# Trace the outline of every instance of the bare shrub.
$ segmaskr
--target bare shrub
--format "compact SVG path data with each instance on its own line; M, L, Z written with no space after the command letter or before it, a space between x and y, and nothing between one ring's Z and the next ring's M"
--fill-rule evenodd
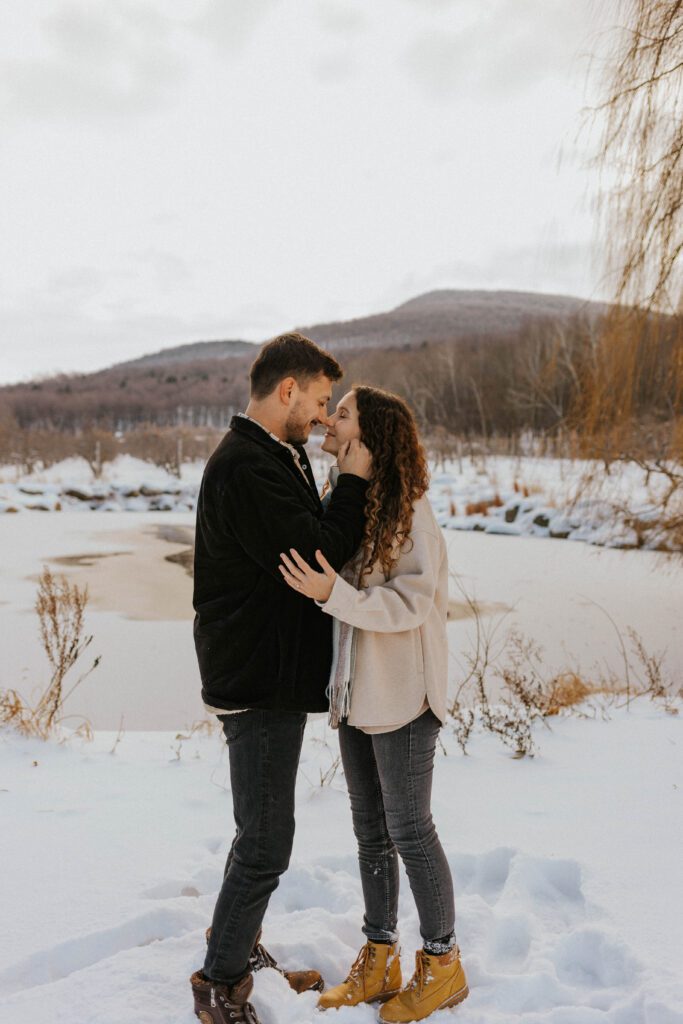
M84 613L88 598L87 588L80 588L75 584L71 585L64 576L54 576L46 566L40 577L35 609L38 614L41 642L52 669L50 682L33 706L14 689L0 691L0 724L10 724L23 734L47 739L64 720L63 709L67 700L77 687L99 665L100 657L96 657L92 665L66 690L65 685L66 677L93 640L92 635L84 635ZM90 738L92 732L88 722L84 720L76 731Z
M200 720L195 721L186 732L178 732L175 736L176 745L172 748L175 754L174 760L180 761L183 749L183 744L197 736L203 735L209 737L220 731L221 727L220 721L216 718L205 718Z
M495 735L518 757L533 754L535 749L532 732L532 723L534 716L522 701L515 701L514 694L496 703L490 699L488 677L504 653L509 642L506 638L500 651L494 652L495 637L506 616L501 617L490 626L485 627L477 602L465 591L458 578L454 577L459 588L472 613L476 629L474 650L464 654L469 670L465 679L461 684L449 709L449 714L453 721L455 735L463 753L467 754L467 745L478 721L486 731ZM472 691L474 708L466 707L462 698L468 689Z
M467 746L476 721L474 711L470 708L463 707L456 699L453 703L450 709L450 715L453 720L453 727L456 739L463 753L467 755Z
M544 668L542 648L515 628L498 637L505 615L485 627L477 602L467 595L459 580L454 578L470 609L476 627L473 649L464 655L468 670L448 710L454 734L463 754L467 754L468 744L478 726L494 735L518 757L533 756L537 749L533 733L534 723L540 722L549 728L549 719L564 713L584 716L599 713L606 721L611 707L628 707L635 698L652 699L669 714L678 714L678 705L683 696L683 687L677 687L666 675L664 668L665 652L649 653L638 633L629 626L626 631L630 642L631 654L622 633L610 615L601 608L615 629L623 664L621 675L601 669L593 680L584 679L573 669L548 674ZM491 695L491 678L501 682L501 694L495 701Z
M595 687L585 681L574 671L564 671L552 679L546 705L545 716L558 715L562 710L574 708L582 703L590 696L596 692Z
M73 453L82 458L88 465L95 479L100 479L104 464L113 461L119 453L119 445L114 435L104 430L96 428L89 428L74 437L72 441Z
M324 771L320 767L320 786L331 785L341 765L341 755L336 755L332 760L328 768Z
M318 771L318 781L314 782L309 776L300 763L298 769L299 774L304 778L310 787L316 789L327 786L331 787L337 774L341 769L343 775L341 756L336 746L331 745L326 735L322 737L312 737L312 742L319 750L323 763L318 762L316 766Z

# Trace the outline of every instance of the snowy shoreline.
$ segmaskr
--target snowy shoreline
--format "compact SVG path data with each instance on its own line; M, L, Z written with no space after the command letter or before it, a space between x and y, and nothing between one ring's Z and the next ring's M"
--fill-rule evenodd
M668 540L657 531L662 490L654 483L646 484L643 472L634 466L619 466L596 487L586 489L583 479L596 465L584 461L546 458L490 456L485 459L462 459L433 465L429 495L440 525L447 529L480 531L491 534L567 539L608 547L667 551ZM194 512L204 464L184 463L180 479L164 469L127 456L121 456L104 467L101 479L95 479L85 461L71 458L44 471L21 476L11 467L0 467L0 514L32 512ZM321 487L330 461L315 452L310 461ZM624 504L629 506L629 515L614 511Z

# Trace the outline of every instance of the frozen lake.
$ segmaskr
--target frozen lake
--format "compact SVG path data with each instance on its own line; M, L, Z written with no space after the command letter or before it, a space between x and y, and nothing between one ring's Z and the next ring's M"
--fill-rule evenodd
M90 652L103 655L99 668L73 695L66 710L87 717L94 728L140 730L185 728L203 717L192 637L191 579L185 567L193 533L194 515L169 513L50 514L35 512L1 518L0 611L3 641L0 687L14 687L27 694L48 681L48 664L39 643L37 618L33 609L37 578L44 564L89 587L90 600L86 614L86 629L95 636ZM575 669L591 679L607 667L623 676L622 659L615 623L627 643L626 628L637 629L650 653L665 649L668 672L679 680L683 675L683 568L678 560L655 552L606 549L573 542L446 530L450 564L462 587L481 607L484 624L494 625L504 616L496 637L513 627L541 645L547 670ZM457 686L466 672L466 652L473 650L474 624L454 577L451 590L453 621L449 624L452 686Z

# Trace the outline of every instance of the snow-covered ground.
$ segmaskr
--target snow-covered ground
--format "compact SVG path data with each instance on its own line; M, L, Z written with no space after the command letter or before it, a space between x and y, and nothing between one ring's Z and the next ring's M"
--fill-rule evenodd
M595 463L563 459L491 456L484 459L463 458L434 465L429 494L441 525L449 529L575 540L608 547L666 549L669 540L658 531L664 483L654 476L648 483L643 472L634 465L615 465L607 477ZM184 464L180 479L164 469L127 456L121 456L105 465L100 479L95 480L84 459L68 459L46 470L20 476L15 467L0 467L0 514L29 511L194 512L203 466L200 462ZM311 450L312 466L321 485L330 461L313 446ZM589 486L585 483L592 473L597 479ZM638 531L630 524L634 519L639 525ZM628 516L617 510L628 508Z
M472 993L463 1005L433 1018L476 1024L681 1024L683 1011L680 851L683 847L681 730L683 722L643 701L613 714L612 720L569 718L553 720L551 733L543 728L540 757L515 762L490 736L476 736L469 757L462 756L448 727L442 733L446 752L437 755L433 809L457 886L457 930ZM126 733L117 745L114 733L97 733L93 743L43 744L0 731L0 804L2 808L0 896L5 925L0 931L0 1023L55 1024L190 1024L193 1018L188 977L202 963L203 945L232 831L227 752L219 734L178 740L173 733ZM285 965L316 967L330 985L342 979L361 943L361 891L343 777L338 770L328 785L319 784L337 754L336 738L321 718L308 725L297 792L297 833L291 866L272 899L265 923L264 942ZM297 997L273 971L256 974L254 1000L264 1024L312 1024L321 1021L313 993ZM404 974L410 973L419 930L410 891L403 876L400 916ZM376 1009L358 1006L334 1014L337 1024L375 1021Z
M198 965L232 830L227 757L220 735L176 734L203 716L191 632L191 580L186 570L194 519L192 511L112 511L106 516L83 516L88 501L76 497L58 516L31 512L0 517L0 612L3 641L0 686L35 695L49 680L33 607L38 576L44 563L90 589L85 625L103 662L72 696L67 711L87 716L96 731L93 743L43 744L0 730L0 900L5 926L0 932L0 1024L29 1019L48 1024L188 1024L193 1018L187 978ZM683 1016L680 850L683 846L681 720L648 702L600 718L563 718L537 727L540 756L516 762L492 736L476 735L465 758L447 726L437 761L433 810L454 873L458 903L458 934L473 993L466 1003L441 1018L469 1024L681 1024ZM649 652L665 651L664 668L673 680L683 679L683 567L671 556L520 535L514 544L498 534L494 530L444 529L452 574L450 636L452 688L464 678L477 629L464 594L476 600L483 628L516 629L541 645L546 672L574 668L586 679L623 671L619 634L635 627ZM331 985L341 979L360 945L361 897L343 775L335 769L336 737L319 717L308 725L298 789L298 829L292 865L272 900L264 936L269 949L288 966L317 966ZM567 466L488 461L486 481L473 465L434 473L431 496L445 527L477 496L524 497L519 484L548 503L570 495L572 480ZM321 1020L312 995L296 997L273 971L257 975L254 998L265 1024L304 1024ZM121 486L170 493L162 471L121 464ZM406 975L418 940L417 919L405 879L400 914ZM338 1011L338 1024L375 1020L375 1010L363 1007ZM200 466L179 483L196 492ZM63 467L40 486L63 487ZM89 486L68 472L70 485Z

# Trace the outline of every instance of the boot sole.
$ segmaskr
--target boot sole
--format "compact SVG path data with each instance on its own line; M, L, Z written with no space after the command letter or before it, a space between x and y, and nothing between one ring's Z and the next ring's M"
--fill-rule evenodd
M429 1016L438 1010L456 1006L465 1000L469 994L469 989L467 983L465 986L433 1008L426 1016ZM413 1021L417 1021L424 1018L412 1018Z
M469 994L469 989L467 983L465 986L438 1006L437 1009L448 1008L457 1005L465 1000Z
M382 993L370 999L360 1001L356 1003L351 1003L343 1002L338 1005L326 1007L322 1006L317 1007L323 1012L330 1009L338 1009L349 1006L357 1006L379 1004L383 1004L400 993L400 988Z

